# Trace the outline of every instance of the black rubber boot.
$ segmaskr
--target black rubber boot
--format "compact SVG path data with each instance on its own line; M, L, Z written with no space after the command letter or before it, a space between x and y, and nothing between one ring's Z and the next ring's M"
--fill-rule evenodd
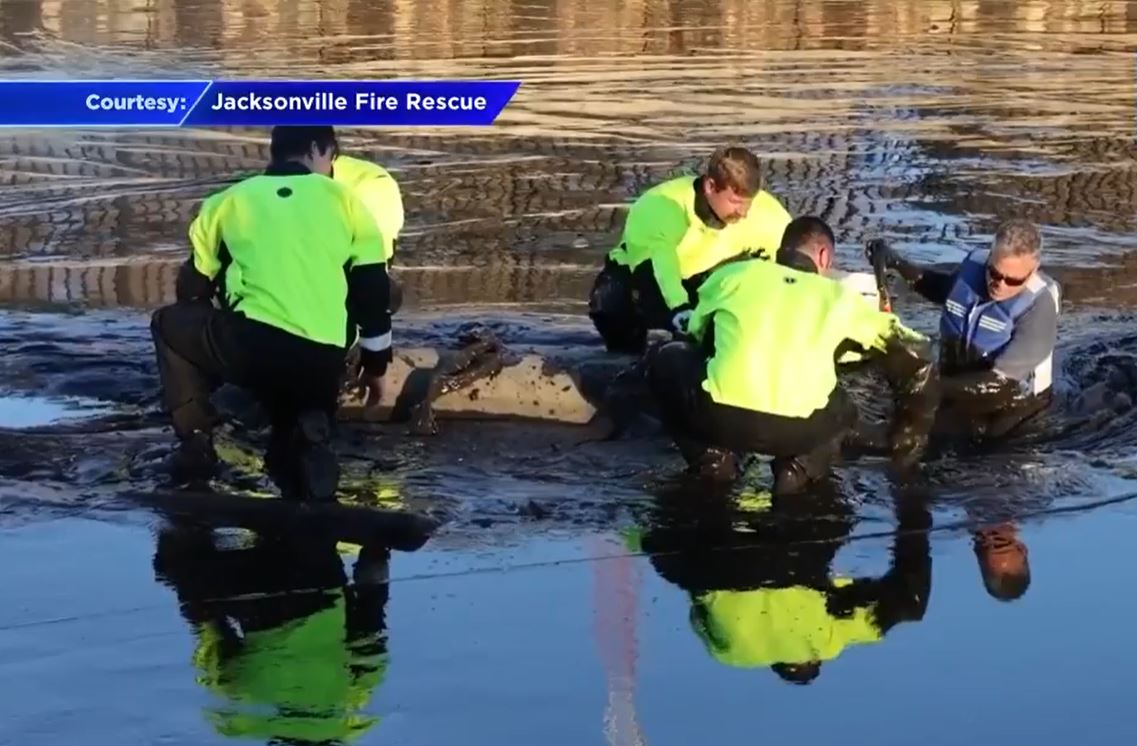
M283 499L299 501L334 501L339 479L338 461L332 448L332 424L329 416L322 412L312 411L300 415L294 427L287 430L274 430L265 457L265 467L270 478L279 489Z
M216 474L219 461L213 442L211 434L203 431L194 431L190 436L181 439L169 462L171 478L178 483L195 483L206 482Z
M301 499L317 501L334 501L340 474L337 458L332 447L332 420L326 413L314 411L302 414L298 420L296 433L299 447L298 476L302 493Z
M842 444L847 434L843 433L807 454L790 458L775 458L771 464L774 478L773 495L790 495L802 493L828 476L832 465L840 457Z
M731 451L720 447L708 446L685 438L681 438L676 441L680 451L688 466L688 472L694 474L703 479L718 482L730 482L736 480L739 474L739 458Z

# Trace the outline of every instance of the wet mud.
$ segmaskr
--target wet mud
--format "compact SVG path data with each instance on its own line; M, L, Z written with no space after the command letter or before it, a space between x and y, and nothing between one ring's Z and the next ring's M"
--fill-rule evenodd
M648 407L614 435L607 417L585 425L447 418L424 431L417 417L390 422L341 422L338 444L345 470L342 499L347 503L428 515L461 541L510 540L509 534L622 526L657 499L659 490L681 489L698 496L710 488L684 473L682 460ZM0 331L0 343L11 352L0 361L9 401L31 396L79 397L104 408L82 419L0 428L0 471L11 514L19 503L21 516L114 511L137 505L137 496L167 489L164 461L174 443L158 405L156 370L143 316L105 311L69 316L43 312L11 314ZM942 520L978 524L1085 505L1137 492L1137 467L1131 459L1137 412L1137 339L1129 331L1135 318L1110 311L1067 326L1058 355L1057 400L1024 435L1001 446L977 448L952 441L937 445L923 467L933 508ZM210 487L224 494L270 496L276 492L260 471L266 434L258 414L230 390L218 399L232 419L219 433L225 471ZM483 334L472 352L551 351L566 344L601 347L585 319L575 316L514 316L474 325ZM836 471L833 488L868 517L889 505L889 468L882 458L849 458ZM405 324L407 343L460 347L468 326L411 314ZM853 369L844 377L866 417L883 418L890 414L886 388L874 374ZM769 468L756 457L731 495L769 489ZM930 326L935 316L926 311L914 319ZM473 356L474 367L501 358Z

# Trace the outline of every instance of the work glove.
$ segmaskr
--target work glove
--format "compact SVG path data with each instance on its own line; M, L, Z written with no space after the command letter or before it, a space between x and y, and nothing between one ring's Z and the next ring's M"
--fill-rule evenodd
M672 317L671 324L673 331L678 334L685 336L688 334L688 325L693 312L689 309L685 309L676 312Z
M875 270L894 269L898 267L899 263L899 257L884 239L872 239L866 244L865 251L866 257Z

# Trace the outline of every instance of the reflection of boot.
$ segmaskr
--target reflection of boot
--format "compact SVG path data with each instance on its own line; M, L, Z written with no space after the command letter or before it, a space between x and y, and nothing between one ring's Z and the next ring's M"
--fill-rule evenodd
M367 545L363 547L353 569L353 581L358 585L381 585L389 582L389 569L390 551L387 547Z

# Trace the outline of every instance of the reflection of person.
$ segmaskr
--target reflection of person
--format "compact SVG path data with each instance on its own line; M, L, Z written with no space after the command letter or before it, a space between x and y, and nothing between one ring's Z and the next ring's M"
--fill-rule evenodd
M334 543L295 537L269 539L260 536L250 546L234 549L217 548L210 533L195 529L172 529L159 535L154 565L158 578L173 588L197 641L193 659L200 683L224 701L207 711L207 718L222 736L264 739L274 743L304 744L349 742L374 726L377 719L364 711L370 697L384 677L387 663L385 624L386 582L348 582ZM365 549L355 576L385 579L386 551Z
M833 490L818 491L804 498L767 500L765 508L750 512L721 504L701 503L698 512L677 498L674 514L647 529L640 541L658 573L690 594L692 627L712 657L726 665L741 667L769 667L786 681L806 685L819 675L823 662L837 658L849 645L878 643L898 623L923 620L931 587L931 557L927 530L932 522L925 501L917 495L897 497L898 531L895 536L890 569L881 577L844 578L833 575L831 565L839 549L849 536L856 516Z
M709 270L723 263L744 256L772 259L790 216L776 198L764 190L758 157L743 147L723 147L712 153L704 175L676 177L648 189L630 207L619 245L609 253L590 293L589 315L609 350L638 354L643 351L649 329L684 329L695 301L695 292Z
M732 478L736 473L735 452L773 455L774 491L781 494L800 491L827 476L844 443L863 440L866 433L854 403L838 383L838 363L846 350L880 362L902 406L894 419L893 451L909 460L919 456L935 405L928 400L933 364L928 340L903 326L898 318L869 304L856 289L818 273L828 269L833 252L833 233L822 220L808 216L794 219L785 231L775 262L750 259L733 262L714 270L698 290L698 302L689 323L689 340L669 342L650 354L647 377L669 434L674 438L689 466L709 476ZM872 441L879 446L880 434L873 434Z
M973 533L973 547L985 588L991 597L1003 601L1014 601L1023 596L1029 587L1031 578L1027 545L1019 539L1017 527L1011 521L981 528Z
M1060 286L1040 269L1042 240L1037 227L1024 220L1009 220L999 227L989 249L971 251L951 273L922 268L900 257L881 240L871 242L865 249L874 265L896 270L917 293L942 307L940 327L941 339L940 367L943 408L952 421L976 437L1002 437L1047 407L1052 398L1053 362L1060 306Z

